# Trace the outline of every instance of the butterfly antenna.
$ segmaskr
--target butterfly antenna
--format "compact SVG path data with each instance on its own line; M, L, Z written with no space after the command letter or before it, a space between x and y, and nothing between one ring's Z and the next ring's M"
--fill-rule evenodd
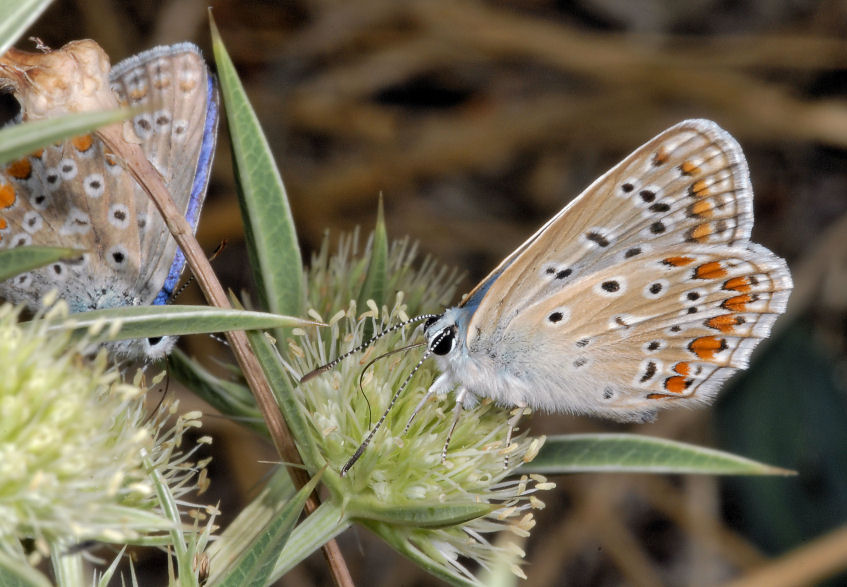
M373 364L382 359L394 354L412 349L425 344L424 342L417 342L387 352L380 355L369 361L361 371L358 384L360 393L367 403L369 415L368 417L369 427L371 420L371 410L370 403L363 389L363 379L366 372Z
M403 382L392 398L383 414L376 424L370 431L365 439L352 456L342 468L340 472L341 476L345 476L350 469L362 455L374 436L385 420L388 414L411 379L424 362L430 356L431 352L428 348L422 357Z
M439 315L433 314L427 314L418 316L397 324L372 336L370 339L351 350L341 355L335 359L305 374L300 378L299 383L304 383L321 374L333 368L348 357L359 352L373 344L378 339L390 333L416 322L439 317Z
M168 304L172 304L185 290L188 287L194 282L195 278L193 273L188 276L183 284L172 294L168 300ZM208 258L209 263L210 262L214 261L225 248L227 244L227 240L225 239L220 242L216 248Z
M170 389L169 385L170 383L170 378L168 374L166 374L165 379L165 385L160 397L154 409L149 412L143 423L144 426L151 421L158 410L160 409L166 398Z

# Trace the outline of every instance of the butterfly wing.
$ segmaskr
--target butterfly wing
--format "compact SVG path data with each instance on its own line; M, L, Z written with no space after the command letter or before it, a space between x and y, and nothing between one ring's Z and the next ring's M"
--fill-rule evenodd
M752 194L745 159L736 141L711 121L692 120L678 124L649 141L600 178L506 259L467 297L463 308L470 313L464 341L471 357L487 357L500 366L502 379L521 383L510 387L494 386L494 400L556 411L591 413L624 420L640 418L675 399L687 403L708 401L728 376L745 366L752 348L767 335L776 316L784 311L792 284L785 262L764 248L748 242L752 223Z
M639 148L598 179L509 256L465 298L465 306L479 304L474 321L482 336L488 336L495 323L488 318L502 306L515 312L558 291L561 287L579 277L650 251L659 251L682 243L697 244L742 243L748 241L753 222L751 185L743 153L736 140L710 120L688 120L671 127Z
M508 322L501 322L494 337L478 338L468 347L472 354L496 354L508 374L524 380L529 393L526 398L510 398L509 403L522 403L547 410L590 413L621 420L637 419L669 404L707 402L714 396L723 382L739 368L744 368L754 347L767 336L776 317L784 311L792 284L785 262L763 247L750 244L739 246L682 245L669 252L644 254L578 279L553 295L524 309Z
M0 217L0 247L14 247L33 244L76 248L88 252L78 261L62 261L0 283L0 296L15 303L25 303L34 310L40 307L41 297L50 290L59 289L74 312L129 303L133 300L133 285L140 271L139 236L137 225L130 220L135 217L135 202L132 196L134 181L113 161L108 165L103 143L90 134L61 143L52 145L8 165L0 173L0 192L5 194Z
M0 173L0 248L32 244L74 247L88 252L78 261L58 262L48 267L23 274L0 284L0 296L16 303L25 303L33 310L40 308L42 295L57 288L74 312L163 301L170 295L185 262L150 198L95 135L86 135L41 149L36 153L7 165ZM133 119L132 124L144 152L161 174L175 202L194 228L203 202L216 135L218 99L214 83L196 47L188 43L153 49L118 64L110 73L113 89L124 102L150 108Z
M157 47L122 61L112 68L110 75L113 90L124 104L144 107L145 111L132 119L132 126L148 159L161 175L177 207L195 230L206 192L217 133L219 99L215 83L197 47L188 42L171 46ZM186 261L148 195L137 184L134 189L140 228L141 271L137 277L136 290L142 292L144 303L166 303L177 284Z

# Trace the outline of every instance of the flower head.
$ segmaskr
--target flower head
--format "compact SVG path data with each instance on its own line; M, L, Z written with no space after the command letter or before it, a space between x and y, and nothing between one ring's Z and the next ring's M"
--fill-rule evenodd
M453 420L455 397L423 397L438 374L434 361L419 362L424 350L415 347L395 354L390 351L422 341L420 330L411 327L384 335L360 354L341 362L334 369L298 387L298 399L311 424L313 439L332 470L338 471L351 456L388 405L394 393L406 385L383 424L348 475L329 484L344 502L346 514L381 535L389 544L434 572L473 581L475 577L462 560L469 559L486 566L506 555L515 559L513 571L522 576L516 558L523 554L514 548L493 545L485 536L502 529L525 535L534 523L530 509L544 505L532 494L551 485L539 476L516 476L517 466L532 459L544 440L520 434L506 447L509 412L487 401L460 415L443 464L442 451ZM381 308L371 299L365 308L356 307L356 287L363 273L356 268L368 265L355 257L355 238L343 240L338 256L328 257L325 249L315 258L308 281L312 295L313 317L327 320L331 328L296 332L298 337L289 344L290 370L300 375L363 343L367 329L379 332L407 318L410 314L440 309L450 298L457 282L456 275L427 260L419 270L412 269L416 251L405 240L394 244L389 253L389 291L397 292ZM334 307L325 300L337 302L331 315L321 315Z
M56 323L67 316L67 307L60 301L46 314L26 323L18 323L19 310L9 305L0 305L0 355L3 359L4 375L0 380L0 547L13 554L21 538L33 538L40 554L47 554L55 544L68 545L83 541L131 542L144 536L160 535L173 528L173 523L162 512L148 467L152 466L166 481L174 498L196 488L196 479L203 466L187 462L193 450L183 453L180 446L184 429L199 426L198 413L184 415L171 427L165 425L176 409L176 402L166 402L151 416L144 407L145 388L141 386L140 373L132 384L122 382L118 369L108 364L105 350L92 359L85 356L91 345L85 340L73 340L67 330L56 329Z

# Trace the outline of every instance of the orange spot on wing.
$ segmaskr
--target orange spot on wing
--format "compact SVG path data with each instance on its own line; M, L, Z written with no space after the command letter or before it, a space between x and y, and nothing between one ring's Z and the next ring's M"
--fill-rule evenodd
M674 376L665 380L664 385L666 390L672 393L681 394L688 388L692 381L683 376Z
M690 365L686 362L678 362L673 368L673 370L681 375L688 375L690 370Z
M735 326L739 324L740 317L732 314L723 314L707 320L705 324L709 327L719 330L723 333L729 333L733 332Z
M39 159L43 156L44 152L44 151L43 147L42 149L38 149L37 151L33 152L31 156L35 158L39 158Z
M747 276L742 276L740 277L735 277L728 280L724 283L723 289L737 291L742 292L746 292L750 290L750 282Z
M657 393L652 393L647 395L647 399L656 400L673 400L682 399L681 397L677 396L663 394Z
M16 202L16 197L15 190L11 184L4 184L0 186L0 208L6 208L11 206Z
M16 179L24 180L29 178L32 170L32 166L30 162L26 157L13 162L6 167L6 172L12 177Z
M726 309L735 312L742 312L746 310L745 305L753 301L752 296L748 294L743 294L741 295L732 297L724 301L721 306Z
M699 279L714 279L724 277L727 273L725 269L721 266L720 262L714 261L703 264L696 268L694 276Z
M704 223L697 226L690 231L690 238L697 240L700 240L714 233L711 227L708 223Z
M104 158L106 162L109 166L116 166L119 162L117 156L111 151L105 148L104 148L103 152Z
M703 218L711 218L714 206L712 202L708 200L700 200L691 205L690 210L692 214L699 216Z
M0 230L6 229L8 225L5 219L4 218L0 218Z
M669 154L665 147L660 147L659 151L654 155L653 160L653 166L659 166L665 164L669 159Z
M689 161L684 161L680 167L682 174L685 175L692 176L701 173L701 169L693 163Z
M137 101L143 99L147 94L147 90L143 88L142 89L136 88L128 92L128 97L133 101Z
M713 360L715 353L727 349L725 339L720 338L713 336L706 336L694 339L688 346L689 350L695 354L699 358L705 360Z
M694 262L696 260L692 257L678 256L666 258L662 261L664 264L676 267L688 265Z
M696 181L691 185L689 189L691 195L699 197L704 197L709 195L708 187L705 181L701 179Z
M71 139L71 143L78 151L82 152L86 152L91 148L93 144L93 140L91 134L86 134L75 137Z

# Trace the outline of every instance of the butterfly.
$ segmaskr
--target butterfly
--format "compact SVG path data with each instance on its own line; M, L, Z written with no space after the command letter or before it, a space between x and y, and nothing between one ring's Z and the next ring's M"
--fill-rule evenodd
M460 412L488 397L501 406L604 417L620 421L649 421L661 407L710 403L729 376L747 366L751 352L769 333L776 318L784 312L793 283L785 261L762 246L749 242L753 221L752 189L746 161L739 144L713 121L688 119L670 128L644 144L592 184L507 257L458 304L437 315L421 316L410 321L425 320L426 358L433 355L441 372L427 392L428 396L456 391L454 427ZM381 420L341 471L346 473L370 441Z
M48 291L57 290L72 312L139 305L164 304L171 298L186 261L149 196L96 135L90 133L50 146L0 169L0 249L34 244L71 247L86 251L78 260L60 261L0 283L0 297L37 311ZM219 101L216 85L197 47L189 43L154 48L117 63L109 72L110 87L121 104L143 108L132 120L130 140L138 142L147 158L161 175L173 199L195 230L205 196L216 142ZM109 347L115 358L142 358L152 360L165 356L176 342L174 336L154 339L137 339L110 343Z

